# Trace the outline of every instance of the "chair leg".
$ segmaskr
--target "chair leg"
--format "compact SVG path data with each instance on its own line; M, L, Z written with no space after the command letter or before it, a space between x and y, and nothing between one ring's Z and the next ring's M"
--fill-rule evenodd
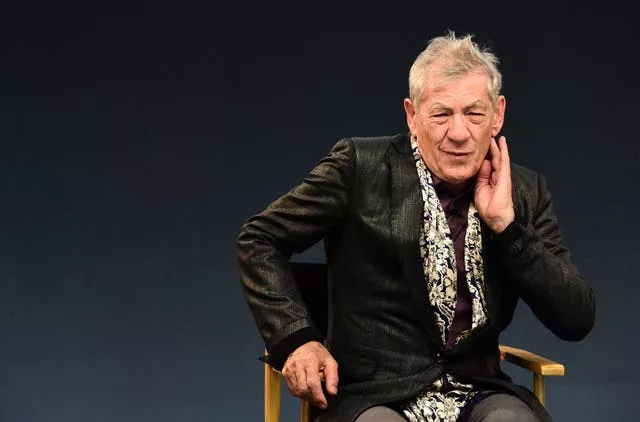
M535 372L533 375L533 380L534 394L538 399L543 406L545 406L545 383L544 376Z
M279 422L280 416L281 386L280 385L280 375L273 370L269 365L265 364L264 367L264 417L265 422Z
M301 400L301 422L311 422L310 407L310 406L309 402L305 400Z

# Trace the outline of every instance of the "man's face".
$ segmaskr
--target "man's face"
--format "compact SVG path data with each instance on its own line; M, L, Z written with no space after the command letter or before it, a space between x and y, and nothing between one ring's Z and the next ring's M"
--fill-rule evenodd
M410 99L405 99L404 104L410 131L415 136L422 156L430 170L439 178L453 187L463 187L476 175L489 149L491 139L497 135L503 123L505 104L504 96L500 96L496 104L492 104L488 92L486 74L479 72L472 72L458 78L443 80L431 72L426 72L425 86L419 106L416 108Z

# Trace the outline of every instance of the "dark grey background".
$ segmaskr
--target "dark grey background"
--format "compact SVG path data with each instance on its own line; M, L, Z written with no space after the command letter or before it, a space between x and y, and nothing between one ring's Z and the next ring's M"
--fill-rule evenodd
M581 271L597 291L597 322L590 337L578 344L560 341L547 332L523 304L503 341L566 363L568 375L548 382L548 407L558 421L634 420L639 413L637 336L639 175L638 34L633 7L606 4L607 10L523 8L521 13L481 3L473 10L460 4L435 9L431 2L393 3L384 7L303 7L276 10L245 2L233 8L219 5L65 5L53 2L6 9L1 24L0 219L0 422L41 421L259 421L262 417L261 340L242 296L235 265L234 243L242 222L297 183L340 137L391 134L406 130L401 100L406 96L408 67L428 39L449 29L477 34L477 41L491 45L502 59L507 107L506 134L513 160L546 175L566 240ZM297 401L286 398L283 420L296 420ZM506 371L529 386L527 373L508 366ZM315 248L300 258L321 259L321 249Z

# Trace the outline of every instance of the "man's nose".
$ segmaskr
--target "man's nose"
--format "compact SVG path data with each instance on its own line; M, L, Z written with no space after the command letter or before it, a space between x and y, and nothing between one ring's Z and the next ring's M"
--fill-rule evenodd
M467 121L461 113L454 113L450 121L450 126L448 130L448 137L454 142L462 142L466 141L470 137L470 133L467 126Z

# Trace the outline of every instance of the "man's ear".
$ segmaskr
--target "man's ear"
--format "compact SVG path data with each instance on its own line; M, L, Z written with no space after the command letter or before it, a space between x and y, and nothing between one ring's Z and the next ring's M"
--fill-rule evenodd
M405 98L403 102L404 107L406 115L407 123L409 129L412 135L415 135L415 118L416 110L413 103L409 98Z
M497 136L503 126L505 113L506 104L506 100L504 96L500 95L497 100L495 108L496 112L495 111L494 118L492 124L492 137Z

